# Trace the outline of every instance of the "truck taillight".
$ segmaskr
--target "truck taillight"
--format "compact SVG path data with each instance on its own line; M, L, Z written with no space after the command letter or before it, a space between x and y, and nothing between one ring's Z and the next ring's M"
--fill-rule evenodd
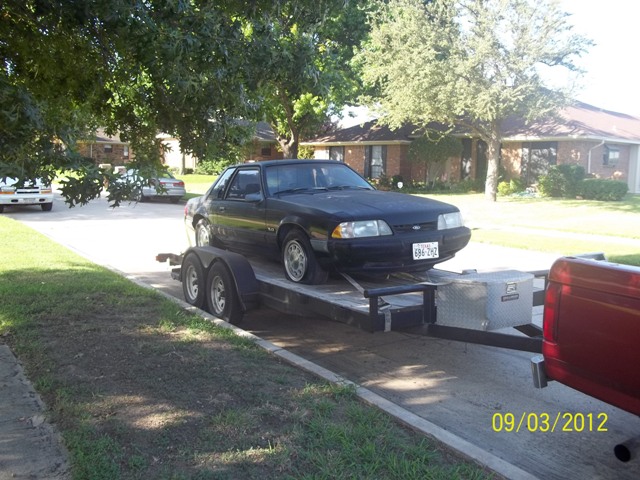
M545 299L543 319L543 336L546 341L557 342L557 333L558 327L557 322L562 285L557 283L549 283L546 290Z

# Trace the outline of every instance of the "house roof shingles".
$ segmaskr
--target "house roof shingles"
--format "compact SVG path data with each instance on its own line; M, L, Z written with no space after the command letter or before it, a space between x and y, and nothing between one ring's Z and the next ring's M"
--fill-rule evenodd
M552 119L544 121L538 121L528 125L521 119L509 119L503 123L503 133L506 138L583 138L627 141L635 143L640 141L640 118L625 114L606 110L581 102L576 102L561 111L558 119Z
M562 139L588 139L640 143L640 118L625 114L606 110L581 102L576 102L561 111L557 117L538 121L528 124L521 118L511 118L504 121L502 128L504 140L523 141ZM337 131L331 134L318 137L303 143L315 145L322 144L328 145L337 144L408 143L420 133L414 125L408 125L393 131L389 127L377 125L374 120L365 123ZM437 130L437 124L428 126Z

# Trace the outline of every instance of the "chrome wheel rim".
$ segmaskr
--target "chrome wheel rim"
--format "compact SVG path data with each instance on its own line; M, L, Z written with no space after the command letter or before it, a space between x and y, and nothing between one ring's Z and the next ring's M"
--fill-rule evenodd
M307 270L307 256L302 246L296 241L291 241L287 246L285 252L285 266L287 273L292 280L297 282L302 280Z
M196 242L197 246L208 246L210 242L209 234L208 230L205 226L202 226L198 227L196 238Z
M211 296L212 304L216 313L219 314L223 313L226 303L226 295L224 282L220 276L215 276L212 282L211 287Z
M190 265L187 269L184 282L185 280L186 289L191 301L193 301L197 298L199 289L198 280L198 276L195 268Z

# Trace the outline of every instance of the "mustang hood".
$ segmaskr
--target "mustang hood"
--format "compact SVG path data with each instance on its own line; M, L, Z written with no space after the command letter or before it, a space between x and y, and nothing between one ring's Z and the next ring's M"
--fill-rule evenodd
M287 195L280 198L279 201L303 206L337 216L347 220L384 219L391 223L411 223L418 220L425 221L431 221L437 219L438 214L459 211L456 207L439 201L395 192L384 192L373 190L342 190L334 191Z

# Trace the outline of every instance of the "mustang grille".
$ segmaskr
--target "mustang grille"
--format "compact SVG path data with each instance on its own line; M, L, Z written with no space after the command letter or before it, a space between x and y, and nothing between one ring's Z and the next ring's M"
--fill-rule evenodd
M425 222L423 223L411 224L393 225L394 231L398 233L408 233L420 231L424 231L437 230L437 220L432 222Z

